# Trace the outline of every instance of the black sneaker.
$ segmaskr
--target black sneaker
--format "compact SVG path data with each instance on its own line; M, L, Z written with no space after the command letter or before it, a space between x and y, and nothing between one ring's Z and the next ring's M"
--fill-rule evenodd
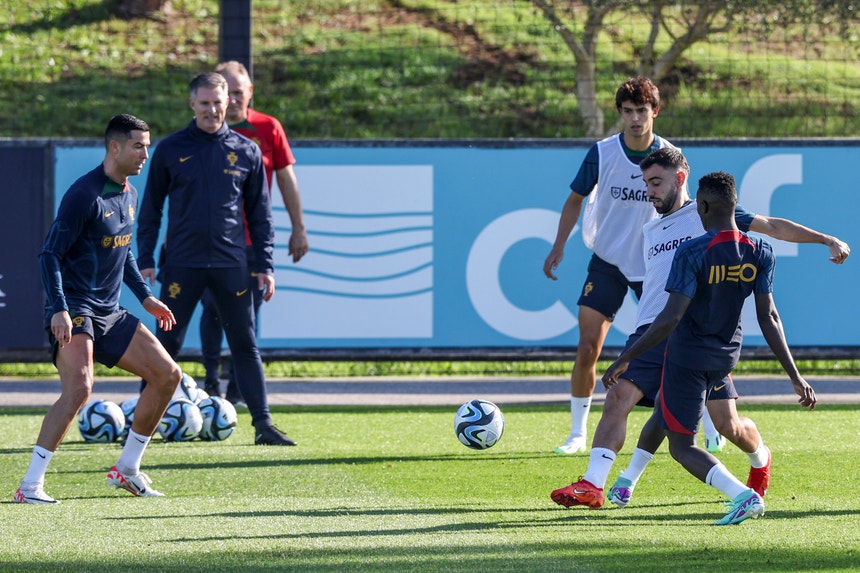
M256 429L255 436L255 445L295 446L298 444L281 431L275 425L266 425Z
M204 385L204 391L211 396L216 396L221 397L220 388L220 384L219 380L215 379L206 379Z

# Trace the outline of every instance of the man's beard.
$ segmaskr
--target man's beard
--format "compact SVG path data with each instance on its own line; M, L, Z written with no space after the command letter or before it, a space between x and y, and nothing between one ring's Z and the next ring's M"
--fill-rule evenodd
M673 210L678 199L678 190L674 183L665 196L660 202L660 207L655 206L656 212L661 215L665 215Z

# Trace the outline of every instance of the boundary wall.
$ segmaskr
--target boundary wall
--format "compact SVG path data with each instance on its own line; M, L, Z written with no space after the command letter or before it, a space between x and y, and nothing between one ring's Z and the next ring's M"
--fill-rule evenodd
M577 343L577 300L590 254L583 244L579 225L570 237L557 282L544 278L541 267L555 236L559 213L591 140L292 141L312 252L296 265L287 258L290 222L277 190L272 194L276 231L276 297L262 309L259 342L265 360L477 360L570 359ZM0 163L8 179L2 186L1 231L5 248L0 260L0 317L7 328L0 332L0 361L47 361L47 344L42 324L43 295L36 262L39 248L65 189L103 158L103 143L95 140L0 140ZM735 175L742 205L753 212L790 219L844 239L855 248L860 242L856 170L860 154L860 139L842 140L672 140L683 148L692 166L691 195L701 174L719 169ZM826 247L772 241L777 258L774 294L788 338L798 358L857 358L860 354L856 285L860 282L860 269L852 257L842 266L831 264ZM617 355L634 325L637 302L629 295L607 338L605 357ZM771 356L749 305L744 314L745 356L767 358ZM199 358L199 334L196 314L186 339L183 359ZM642 179L616 191L623 200L643 200ZM148 317L128 291L121 302L138 316ZM131 181L144 194L147 169Z

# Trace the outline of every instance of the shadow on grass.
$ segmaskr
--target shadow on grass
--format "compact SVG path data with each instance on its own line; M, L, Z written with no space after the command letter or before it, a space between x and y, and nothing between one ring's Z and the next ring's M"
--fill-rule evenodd
M360 535L404 535L437 531L457 531L480 530L485 528L548 527L563 525L571 525L595 527L609 527L672 526L693 521L709 525L721 517L719 504L702 500L680 503L647 505L632 509L605 508L597 510L583 508L569 509L558 507L517 508L485 506L430 507L426 508L398 507L379 509L366 509L351 507L331 508L316 510L279 510L236 512L202 512L198 514L186 514L182 517L204 519L289 517L319 519L326 518L355 517L431 516L448 515L458 519L469 515L508 514L527 517L527 522L521 519L478 522L460 522L428 527L338 531L258 536L268 538L340 537L347 534ZM818 517L840 518L856 516L855 510L768 511L764 519L794 520ZM105 520L157 520L175 517L163 515L142 515L138 516L107 516ZM655 508L666 507L672 509L683 508L698 509L699 505L708 508L701 511L692 511L683 514L671 513L655 513ZM186 538L164 539L163 541L193 541L216 540L216 535L204 538Z
M214 471L271 468L310 466L348 466L398 464L432 462L462 462L474 467L482 462L490 463L501 461L542 460L553 458L554 454L521 453L489 454L481 454L480 458L467 454L446 455L384 456L270 459L255 458L251 459L200 461L196 460L177 463L161 463L148 461L146 465L146 472L178 470L197 471ZM83 471L78 469L65 471L61 470L53 473L60 474L98 474L106 472L108 468ZM7 450L11 453L28 453L33 450L21 448ZM63 445L64 453L75 449ZM79 451L87 451L87 445L83 444ZM109 455L106 459L112 459Z
M114 2L110 1L97 4L90 4L79 7L75 6L69 7L64 10L46 10L41 13L40 18L21 24L11 24L0 27L0 30L10 33L30 36L38 32L63 31L76 27L87 26L110 20L114 18L109 9Z
M452 523L414 527L383 527L348 529L240 536L216 534L199 537L166 537L153 542L153 546L177 544L205 544L218 559L218 571L247 570L275 570L279 565L294 570L329 572L348 570L375 571L510 571L520 573L539 571L748 571L855 570L858 554L856 547L838 552L827 546L777 547L766 539L765 518L734 528L715 528L709 524L716 518L712 513L664 514L614 517L618 512L575 511L553 516L556 510L541 509L475 508L450 507L434 509L399 509L356 512L349 508L293 512L268 512L261 515L289 518L325 518L355 516L394 518L400 515L451 516ZM653 537L616 529L656 527L686 527L685 542L654 544ZM773 512L777 519L799 519L822 516L845 517L850 511L811 511L807 512ZM532 515L532 519L462 521L485 512L493 512ZM732 543L716 544L707 541L708 535L719 532L730 536L743 531L750 539L739 546ZM185 516L217 523L217 519L255 517L256 513L203 513ZM257 551L252 548L281 541L290 549L280 562L269 550ZM546 541L517 542L517 532L533 534L536 528L547 528ZM216 551L219 545L239 541L247 544L245 551ZM571 533L560 542L554 529L568 529ZM144 563L112 563L115 567L129 569ZM105 517L104 520L121 520L129 517ZM159 516L133 519L167 519ZM349 546L341 545L336 540L347 540ZM399 539L415 539L406 545ZM688 542L700 536L701 542Z
M857 551L835 552L829 547L774 550L770 547L681 548L668 546L650 547L647 542L634 539L621 545L615 540L600 540L590 536L572 536L564 542L546 543L501 543L491 534L485 541L466 545L430 543L414 546L354 546L349 548L313 547L300 546L274 553L269 549L210 550L200 556L198 565L171 563L172 557L152 555L148 558L111 558L110 563L94 558L74 562L74 570L95 572L123 570L177 572L212 570L230 572L283 571L311 571L318 573L397 571L444 573L470 571L492 571L496 573L521 573L559 571L586 571L623 572L636 571L687 572L696 570L717 571L782 571L817 570L848 571L856 569ZM71 563L58 560L39 560L39 566L46 571L70 570ZM6 571L32 571L18 562L2 559L0 569Z

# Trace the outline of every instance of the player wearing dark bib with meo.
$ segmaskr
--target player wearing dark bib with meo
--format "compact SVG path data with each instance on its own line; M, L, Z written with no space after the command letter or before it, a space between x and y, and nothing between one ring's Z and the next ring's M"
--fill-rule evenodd
M635 343L664 307L669 295L664 289L676 250L692 238L704 234L705 230L687 190L689 166L680 149L664 148L650 154L641 164L649 196L661 218L644 226L646 273L637 316L637 330L629 337L626 348ZM635 405L653 407L662 377L665 341L632 361L618 383L610 384L604 379L607 390L606 402L594 436L587 470L579 481L552 492L551 499L564 506L585 505L594 508L602 507L604 500L603 488L616 457L625 442L628 416ZM764 496L769 484L771 457L754 422L738 415L735 403L737 396L731 378L708 396L708 408L719 431L749 456L751 466L747 485ZM742 231L751 230L792 242L813 242L829 245L833 263L842 263L850 252L849 246L838 239L785 219L755 215L738 206L735 210L735 223ZM630 464L617 480L606 496L613 503L624 508L630 500L634 487L661 442L641 444L634 451Z
M617 382L633 360L668 337L658 404L642 432L668 437L670 455L694 476L730 498L728 513L716 525L734 524L764 514L764 502L760 494L742 483L714 456L696 445L695 436L708 395L724 384L739 359L742 338L740 317L745 298L754 294L758 323L769 346L799 391L801 405L813 409L816 402L815 393L800 375L789 350L772 295L774 256L769 244L740 232L734 220L737 197L733 177L717 171L700 178L696 207L707 233L680 244L675 254L666 287L669 297L666 305L648 329L607 370L603 381Z

